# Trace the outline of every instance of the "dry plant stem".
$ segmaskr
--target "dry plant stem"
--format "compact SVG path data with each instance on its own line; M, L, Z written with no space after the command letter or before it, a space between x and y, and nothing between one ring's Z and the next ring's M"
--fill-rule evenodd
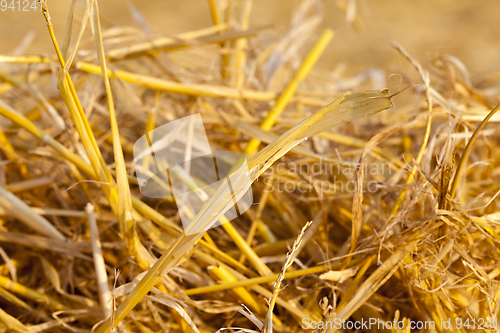
M135 227L135 221L132 216L132 207L128 177L120 141L120 137L111 88L109 83L102 39L97 1L95 1L92 13L93 19L92 21L95 41L102 72L104 73L103 77L110 116L110 121L113 140L113 147L115 162L115 166L117 177L118 212L119 223L122 234L125 239L127 248L130 254L139 256L135 247L138 242ZM144 263L144 258L138 260Z
M113 79L119 78L126 82L138 85L155 90L166 91L166 92L182 94L198 96L219 97L231 99L239 99L261 101L271 101L275 99L277 94L273 92L260 91L247 89L238 89L230 87L200 84L184 84L172 81L165 80L145 75L137 74L120 70L115 70L112 72L108 72L108 76ZM102 75L100 67L92 64L81 62L76 63L77 68L87 72ZM292 101L308 105L318 106L322 106L326 103L314 99L302 98L297 98Z
M229 66L230 64L230 59L231 59L230 55L231 54L223 53L221 57L221 75L223 79L227 78ZM228 0L227 2L226 9L224 13L224 23L229 24L231 23L232 14L233 10L233 0ZM230 41L226 41L221 43L221 48L224 49L229 49L232 47L232 43ZM216 9L216 6L212 8Z
M248 259L253 266L254 266L261 276L264 276L272 274L272 272L262 261L259 257L245 240L232 225L223 215L220 219L222 226L241 251Z
M226 283L219 284L211 286L188 289L185 292L187 296L201 294L230 289L238 287L244 287L261 284L269 283L276 280L280 274L273 274L273 275L242 280L236 282ZM340 266L335 263L331 265L326 265L313 267L305 269L297 270L292 272L286 273L284 279L286 279L320 273L329 270L338 266Z
M69 308L48 296L30 288L28 288L19 283L13 281L1 275L0 276L0 287L37 302L50 304L54 309L59 310L67 310Z
M333 31L327 28L322 34L306 57L288 85L277 100L275 105L270 111L268 115L262 123L261 126L264 130L269 130L274 124L292 98L301 83L305 78L319 58L334 35ZM261 142L253 138L248 144L244 151L244 153L247 157L253 155Z
M251 225L249 229L247 237L245 241L247 245L251 247L251 244L255 236L257 229L257 224L261 223L260 220L253 220ZM245 254L242 253L238 261L241 263L244 263L246 259Z
M0 186L0 207L4 209L8 214L16 218L34 230L43 235L60 240L65 241L65 237L47 220L33 211L33 210L20 199L9 191Z
M0 127L0 147L1 151L5 154L5 157L11 161L17 161L18 157L13 146L11 144L4 132Z
M116 191L113 186L113 181L109 171L105 165L104 159L101 154L86 118L72 82L69 74L61 72L62 78L60 84L61 93L67 107L71 115L91 163L93 169L99 181L108 184L101 186L108 199L113 210L118 218ZM48 29L61 66L61 71L65 66L65 62L60 51L57 41L54 34L53 28L45 1L41 1L42 12L47 22Z
M230 81L230 85L240 89L243 87L245 79L245 70L246 58L247 38L244 37L237 39L236 43L234 56L233 63L233 69L231 73ZM252 4L252 0L245 0L240 28L242 30L247 30L249 26L249 21Z
M478 136L480 132L488 122L500 108L500 103L487 115L474 132L472 136L468 142L465 148L456 170L453 179L451 183L450 196L452 198L454 198L458 185L462 170L466 162L471 149L472 145Z
M273 180L272 178L268 178L266 182L266 189L262 192L261 197L259 201L257 212L254 216L250 216L252 223L247 237L246 242L250 247L257 231L258 226L263 224L261 218L263 209L266 205L268 196L270 195L269 190ZM239 262L244 263L246 258L243 252L240 257Z
M222 23L221 22L217 8L215 1L216 0L208 0L210 8L210 11L212 19L214 25L218 25Z
M295 319L300 319L299 322L303 318L310 318L314 320L318 320L321 318L315 314L310 312L305 309L297 302L290 302L278 297L276 303L288 311L293 315L294 315ZM269 300L272 298L272 292L265 288L259 285L251 285L248 287L261 295L265 298ZM230 271L236 278L240 280L244 279L244 276L238 272L234 271Z
M239 298L250 308L258 314L262 314L265 311L258 301L243 287L237 287L230 290ZM214 276L218 281L222 281L226 283L237 282L238 280L228 271L222 267L208 267L207 270L210 274Z
M423 143L415 161L417 165L421 162L430 137L432 121L432 117L430 114L427 119L426 130ZM387 221L388 224L392 219L397 214L398 210L402 203L406 194L406 189L403 189L394 206L389 219ZM414 167L412 170L406 181L406 185L412 183L415 178L418 168Z
M323 112L297 126L303 113L313 109L301 103L334 97L345 82L356 90L377 80L377 69L350 78L337 71L339 80L315 91L296 91L287 105L268 132L259 126L283 91L269 92L259 84L260 78L282 61L297 60L297 50L319 21L324 7L321 0L300 0L310 7L294 17L279 55L269 35L252 39L239 31L244 6L253 0L213 0L212 4L221 5L220 20L227 23L205 29L203 37L189 38L181 34L140 41L142 35L138 28L112 27L100 36L90 0L86 2L79 36L93 28L94 37L71 42L72 22L68 24L60 52L65 62L59 82L62 98L46 87L61 66L57 57L12 56L0 71L0 97L17 107L16 113L0 102L5 134L0 133L0 184L24 201L34 213L44 216L66 237L74 242L47 237L29 229L0 208L0 254L5 263L0 264L0 298L8 305L0 310L0 331L39 332L87 331L102 318L97 282L88 283L88 275L96 277L90 237L80 234L86 223L85 203L94 203L106 264L123 268L111 309L121 306L121 323L111 319L108 327L113 331L149 333L155 331L191 332L194 321L202 333L230 331L227 326L255 325L260 332L266 320L266 332L302 332L303 318L325 323L337 319L355 321L372 317L382 322L434 321L438 332L444 320L496 319L500 311L500 291L495 280L500 277L496 244L500 244L498 186L492 181L500 169L500 148L493 124L485 125L471 143L472 134L495 106L489 104L498 97L497 74L473 82L462 63L446 55L432 64L436 89L426 82L427 74L414 59L409 59L424 82L415 102L408 94L403 107L384 117L353 123L353 130L374 138L366 141L330 132L321 135L342 151L324 151L323 140L315 140L312 150L299 142L344 120L352 120L371 113L362 107L386 99L378 110L390 107L387 94L371 92L349 94L330 113ZM275 165L273 174L261 176L253 194L262 201L245 212L245 219L252 223L248 236L238 233L243 229L226 226L234 241L226 242L197 232L213 224L231 196L211 200L195 231L200 238L184 236L174 209L175 200L147 200L158 204L157 211L131 196L133 217L154 253L171 253L130 299L127 295L147 273L137 256L130 256L117 221L121 193L108 201L98 184L119 183L115 165L100 163L98 147L107 161L115 162L113 142L103 80L113 74L108 63L97 62L102 41L122 52L116 68L160 78L156 73L172 73L172 81L187 83L220 79L222 53L230 60L224 87L238 89L242 78L244 94L259 89L257 97L267 96L270 103L229 97L213 83L201 84L201 94L168 93L125 82L113 95L123 108L115 110L124 158L133 157L133 140L152 129L156 110L159 120L174 119L201 110L209 141L221 149L243 151L242 138L250 137L261 141L259 158L246 160L256 175L289 151L286 162L314 169L313 163L339 163L336 173L321 172L316 178L282 172L291 164ZM321 223L306 229L300 247L293 253L301 258L286 272L276 267L295 241L287 236L292 231L296 236L304 222L310 219ZM61 134L45 113L49 104L60 110L65 101L72 117L64 118L69 131ZM352 192L337 185L338 175L346 185L361 149L365 175L356 169L355 190L364 195L353 200ZM148 279L160 281L156 286L183 301L187 316L156 304L176 301L152 287L149 296L142 297L150 286ZM207 267L222 267L234 282L211 281L206 286ZM68 55L95 65L104 75L100 77L74 68ZM230 315L238 307L230 299L254 305L253 316ZM355 0L343 0L347 22L356 22ZM58 181L49 188L36 188L38 178L49 172ZM315 180L327 180L335 189L319 192ZM449 145L465 141L456 162ZM187 46L196 59L168 51ZM277 183L285 181L295 186L295 190L275 191ZM292 78L296 70L281 65L279 76ZM239 75L238 55L245 55L245 78ZM379 184L376 192L363 191L369 178ZM242 51L239 44L245 36L256 49ZM332 77L318 72L311 84L324 82ZM139 193L137 178L129 177L130 190ZM275 186L266 199L264 177ZM360 231L356 250L349 252L349 243ZM174 250L170 246L178 236L185 237ZM384 167L390 165L389 173L375 170L375 165ZM498 110L487 122L500 122ZM266 266L278 274L262 276ZM355 205L362 210L360 216L349 211ZM215 88L220 97L204 97ZM73 83L63 82L69 69ZM91 127L86 126L79 98ZM143 52L129 53L136 46L144 47ZM408 333L411 329L394 329L393 333ZM275 132L291 129L280 138ZM158 57L165 49L172 56ZM257 255L251 264L246 254ZM266 318L267 304L274 307ZM146 251L152 263L158 260ZM75 20L71 9L68 22ZM237 30L220 30L223 25ZM281 230L283 221L290 230ZM25 133L33 133L41 142ZM282 289L288 282L293 288ZM319 92L325 88L336 92Z
M57 60L57 58L51 58L37 55L23 56L18 56L0 55L0 62L15 63L47 63L51 61L52 60Z
M109 290L108 279L106 271L105 263L103 258L101 244L95 216L94 207L90 202L85 209L89 226L95 271L96 271L100 302L105 319L111 315L111 299Z
M47 26L61 67L60 76L60 83L59 87L63 98L72 118L86 151L95 173L98 177L98 179L112 209L120 222L121 232L126 241L128 250L137 256L139 264L145 268L149 266L149 261L145 250L135 236L134 223L130 213L130 199L128 183L124 185L127 180L123 180L123 170L120 171L120 166L125 164L120 164L119 154L114 155L119 157L116 161L118 165L117 171L121 176L118 184L119 196L112 177L101 153L75 90L71 79L68 73L64 71L66 65L55 37L48 9L44 1L42 1L42 12L47 22ZM113 110L112 98L108 98L108 104ZM118 153L122 150L118 143L115 147ZM100 39L95 37L97 44ZM99 25L96 21L96 30ZM99 29L97 33L99 36ZM100 49L102 53L102 46ZM111 109L110 113L112 117Z

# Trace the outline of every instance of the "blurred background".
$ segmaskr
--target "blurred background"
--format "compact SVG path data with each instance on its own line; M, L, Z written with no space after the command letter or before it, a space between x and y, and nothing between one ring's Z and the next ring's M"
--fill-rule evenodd
M353 25L346 23L346 12L340 9L336 0L325 0L323 26L333 27L336 34L316 68L332 71L340 67L345 74L353 74L371 67L383 68L388 74L394 72L396 66L407 66L405 60L389 45L388 41L395 41L401 44L424 65L429 62L438 54L449 53L461 60L474 78L500 71L500 26L496 20L500 10L500 0L483 0L479 2L474 0L388 0L370 1L366 0L346 1L355 4L356 12L366 28L360 33ZM141 27L132 17L130 3L141 13L154 33L168 35L212 26L207 0L192 0L130 1L108 0L99 3L104 27L134 25ZM23 53L33 53L54 54L48 35L45 23L40 11L19 12L8 9L0 12L0 54L12 54L22 39L32 32L34 40ZM272 29L263 30L262 34L278 35L287 31L298 2L293 0L253 0L250 28L271 26ZM48 0L57 37L62 41L68 12L71 0Z

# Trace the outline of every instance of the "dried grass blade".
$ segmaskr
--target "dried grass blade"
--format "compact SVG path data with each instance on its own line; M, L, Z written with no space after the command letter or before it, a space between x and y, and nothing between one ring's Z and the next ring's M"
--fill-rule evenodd
M24 202L9 191L0 186L0 206L12 216L19 220L29 227L43 235L60 240L65 241L66 239L48 220L37 214L27 205Z
M156 90L188 95L218 97L243 100L268 101L274 100L277 96L276 92L268 91L262 91L247 89L238 89L230 87L201 84L184 84L172 81L161 79L146 75L137 74L121 70L115 70L112 72L108 72L108 76L113 79L118 78L126 82ZM83 62L77 62L75 67L87 72L102 75L102 72L99 66ZM309 98L295 98L291 101L302 103L306 105L320 106L324 105L324 102Z
M100 24L99 19L98 2L95 0L92 12L91 26L94 34L94 41L96 46L98 57L102 72L104 73L103 78L108 104L113 142L113 147L115 162L118 202L118 216L121 232L126 242L127 248L131 254L135 254L136 239L135 221L132 215L132 205L130 191L130 186L128 182L128 176L125 164L116 115L111 88L107 74L107 68L106 64ZM144 267L149 267L146 263Z
M301 244L302 238L304 235L305 231L312 223L312 221L306 223L306 225L302 228L293 245L291 251L287 254L286 259L281 272L275 282L273 289L273 293L271 298L269 302L269 307L265 319L262 331L260 332L265 333L273 333L272 321L273 323L273 310L277 300L279 292L280 292L281 284L285 277L286 270L292 265L295 259L296 255L295 253L297 252Z
M126 47L112 50L107 53L107 58L111 60L117 60L142 54L149 51L161 49L178 44L180 39L181 40L189 41L223 31L228 28L229 24L221 24L190 32L182 33L175 37L162 37L153 39L153 40L136 44Z
M480 132L497 111L500 110L500 104L494 108L483 120L474 132L472 136L466 146L460 160L451 183L450 193L450 197L453 198L457 189L462 170L466 162L471 149L472 145L478 136Z

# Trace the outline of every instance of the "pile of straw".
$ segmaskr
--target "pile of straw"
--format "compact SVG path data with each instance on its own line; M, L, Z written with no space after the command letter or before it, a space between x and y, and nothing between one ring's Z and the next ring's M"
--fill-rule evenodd
M435 323L420 329L427 332L472 331L479 326L494 331L500 309L499 266L500 220L498 199L499 133L492 128L499 120L494 106L500 102L500 90L494 75L475 82L458 59L445 54L427 69L395 42L394 48L414 69L401 73L401 92L384 90L385 76L372 69L350 78L321 83L307 77L334 35L330 29L320 32L321 10L319 1L302 0L287 34L274 38L267 28L249 28L250 0L210 2L214 26L173 36L148 36L135 28L101 29L97 0L88 2L77 27L73 0L64 41L56 40L47 3L40 2L55 49L54 56L0 56L0 144L0 332L216 332L294 332L316 327L321 331L355 331L352 324L376 319L379 325L357 331L410 332L410 322ZM204 230L218 222L223 224L193 237L183 229L174 200L142 197L134 171L133 143L144 134L165 123L200 112L213 150L237 151L246 154L255 205L231 222L224 215L223 197L212 197L189 228ZM339 10L346 10L349 22L359 29L364 28L350 1L339 1ZM405 322L405 327L389 327L392 322Z

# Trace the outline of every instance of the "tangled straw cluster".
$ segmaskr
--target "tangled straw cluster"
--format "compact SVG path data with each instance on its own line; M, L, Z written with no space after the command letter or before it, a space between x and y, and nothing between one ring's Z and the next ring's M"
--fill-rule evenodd
M87 3L76 40L71 40L76 0L72 6L65 39L61 47L54 33L46 2L41 3L57 56L2 56L0 95L0 256L0 331L97 332L192 332L236 331L291 332L305 330L304 323L350 323L339 330L353 330L356 322L375 320L390 332L410 332L410 322L436 324L425 331L472 331L480 325L492 331L500 312L499 266L500 219L498 202L499 136L488 124L500 121L493 106L500 101L500 91L494 77L473 81L460 61L448 54L437 59L431 68L425 68L400 45L393 45L413 66L421 82L409 80L413 73L403 73L403 83L412 86L398 96L373 84L373 70L334 84L302 85L334 33L327 28L311 46L308 42L316 34L321 15L319 1L302 0L288 33L275 41L263 37L264 31L248 28L251 0L210 2L214 26L173 36L154 36L145 41L143 32L130 28L112 28L102 32L97 1ZM200 230L221 221L221 226L193 236L182 230L175 201L141 197L133 169L133 142L156 126L195 113L201 113L211 145L217 149L243 152L247 157L255 203L245 214L230 222L224 217L222 198L214 197L196 218ZM362 23L348 2L338 1L352 23L361 30ZM293 184L290 191L276 191L280 184ZM310 172L316 164L331 172ZM92 38L84 39L85 28L92 30ZM327 333L338 328L325 325Z

